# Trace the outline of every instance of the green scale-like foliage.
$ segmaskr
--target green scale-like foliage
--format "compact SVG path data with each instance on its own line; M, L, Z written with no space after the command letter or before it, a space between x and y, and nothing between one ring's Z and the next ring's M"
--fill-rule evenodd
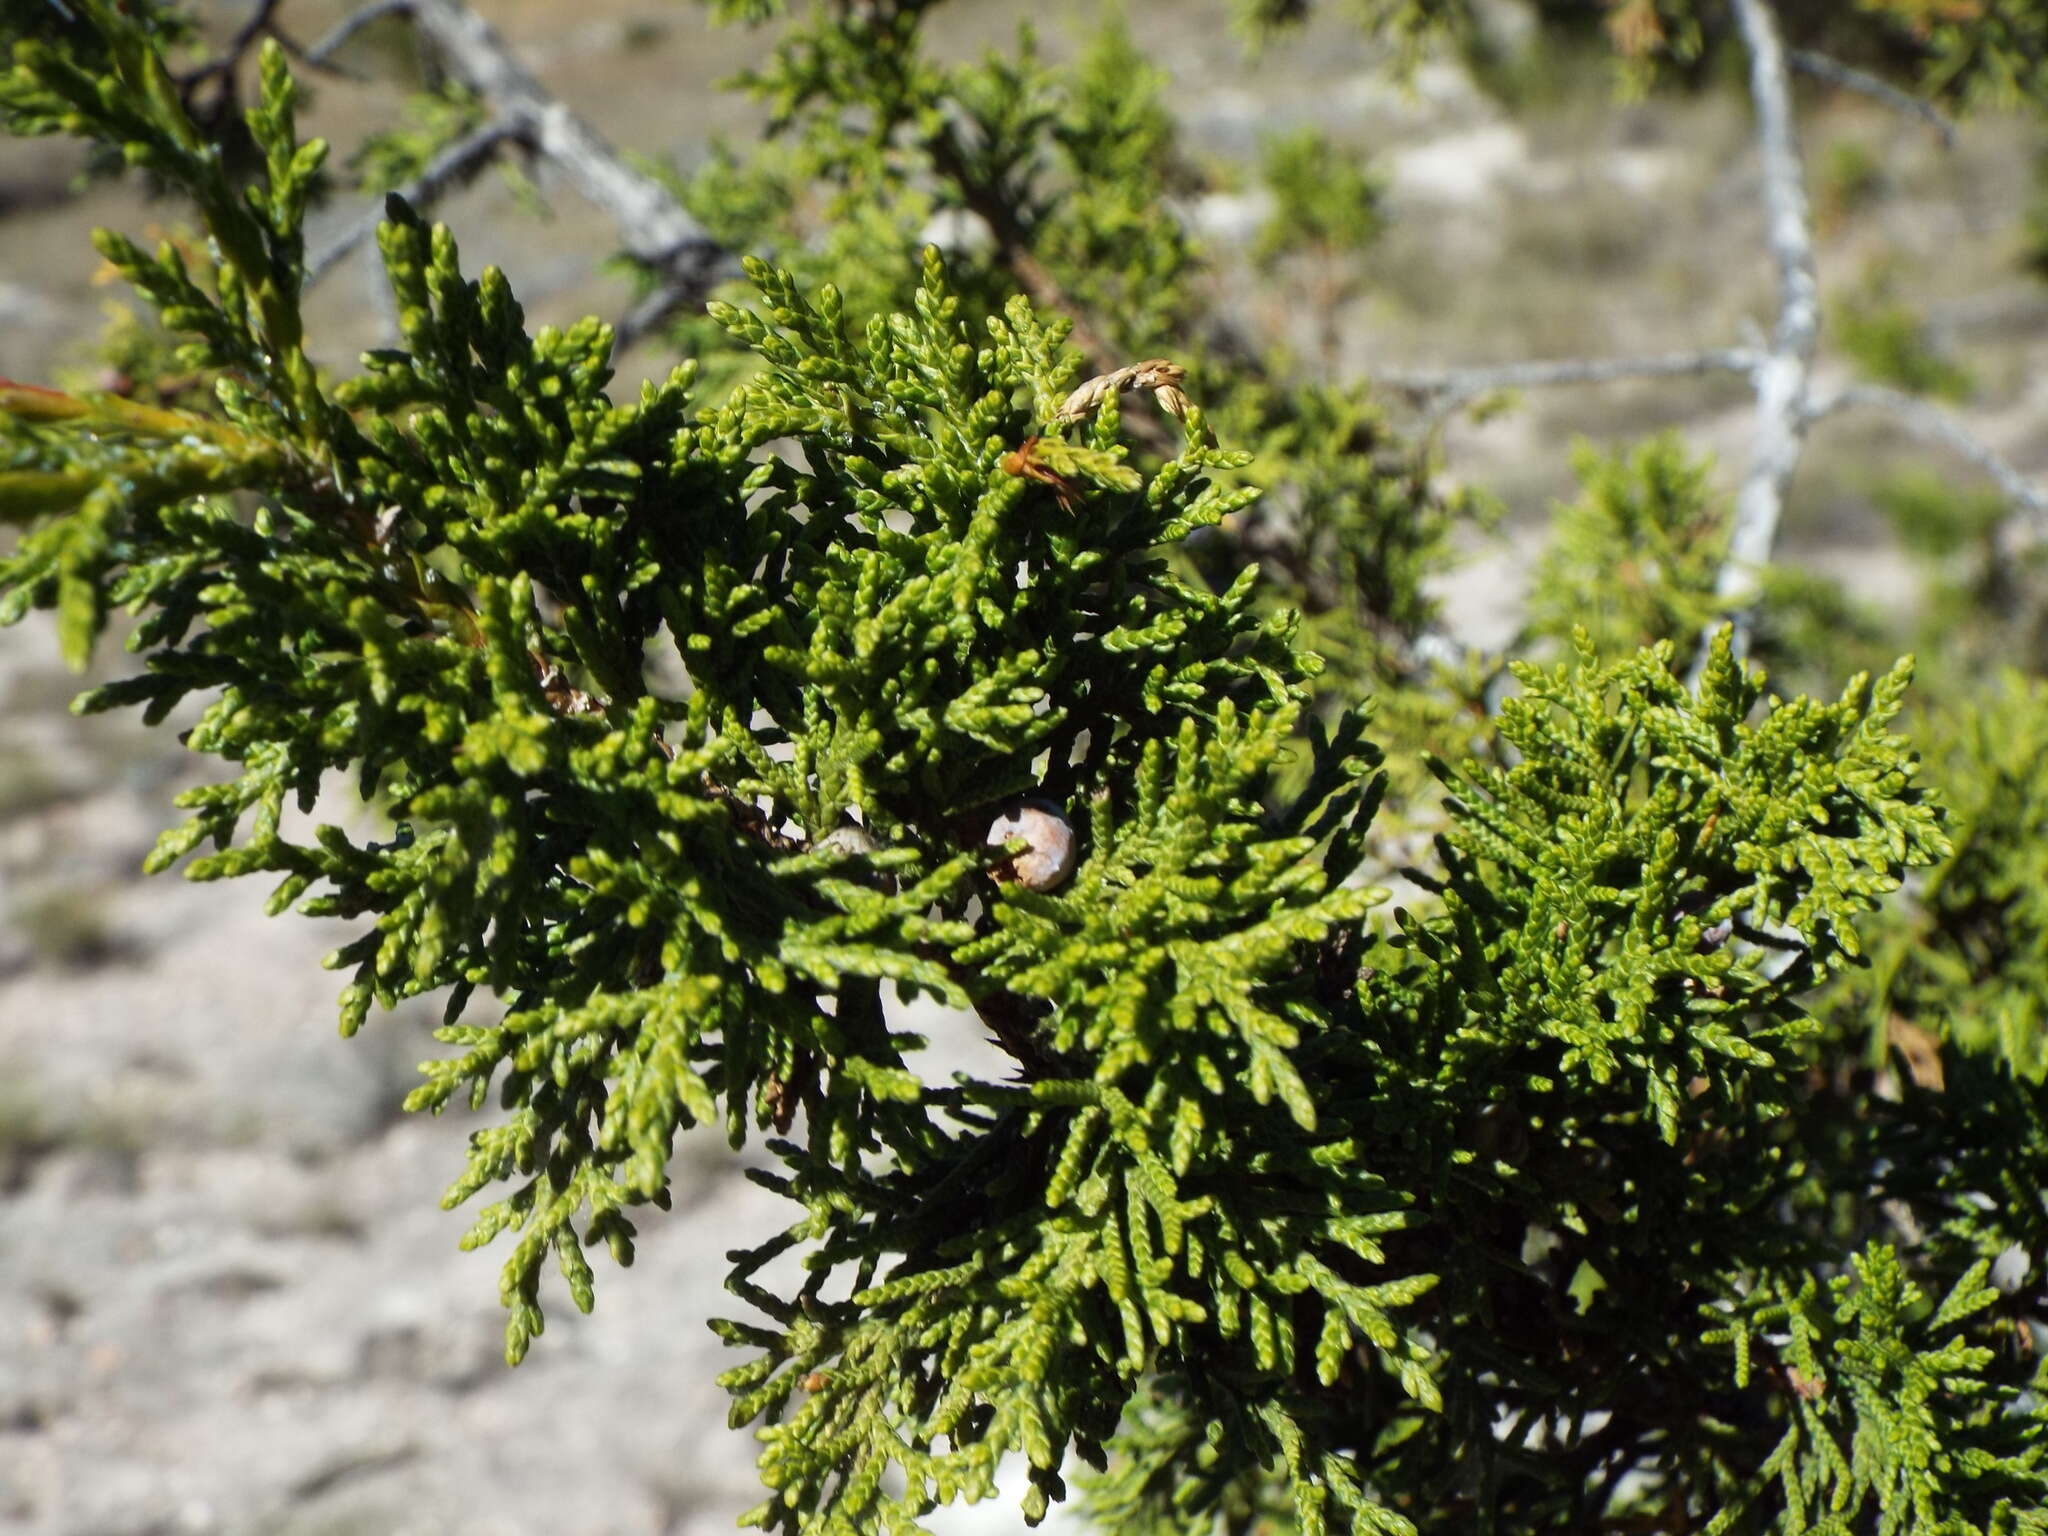
M1958 825L1956 852L1925 882L1916 919L1886 933L1868 993L1881 1016L1895 1014L1968 1052L1996 1057L2021 1077L2038 1084L2048 1075L2048 692L2039 681L2008 672L1984 701L1972 704L1936 726Z
M1775 700L1757 724L1748 721L1761 697L1760 680L1731 661L1724 640L1716 645L1697 696L1655 665L1670 662L1668 645L1644 652L1602 682L1627 688L1621 708L1593 693L1584 669L1522 670L1523 694L1503 702L1500 732L1521 760L1489 778L1452 774L1459 825L1446 837L1450 911L1475 933L1498 924L1521 943L1504 950L1493 1029L1514 1032L1518 1019L1559 1045L1561 1072L1585 1071L1597 1083L1634 1078L1666 1139L1676 1139L1684 1102L1723 1079L1730 1063L1766 1067L1781 1027L1758 1029L1771 999L1834 970L1858 953L1855 923L1898 885L1901 872L1946 851L1935 810L1912 787L1901 740L1884 729L1902 701L1905 667L1875 683L1859 678L1837 705Z
M2048 1282L2048 1210L2039 1193L2048 1181L2048 1039L2048 865L2048 694L2038 680L2007 673L1983 700L1938 716L1930 732L1944 745L1938 760L1954 806L1955 851L1926 877L1913 909L1891 915L1871 939L1873 967L1834 992L1827 1011L1851 1048L1867 1040L1877 1056L1917 1044L1922 1058L1899 1076L1902 1102L1878 1117L1884 1191L1913 1210L1949 1269L2003 1257L2010 1299L2003 1310L2017 1337Z
M1527 627L1532 636L1561 641L1582 627L1602 650L1691 641L1724 614L1715 587L1723 553L1725 520L1710 489L1711 459L1690 455L1678 433L1666 431L1623 454L1608 456L1583 439L1573 445L1572 467L1583 487L1581 497L1556 509L1551 526L1551 541L1533 585Z
M1760 683L1718 651L1696 697L1676 681L1662 647L1621 663L1520 670L1523 694L1504 703L1500 731L1519 761L1487 772L1447 769L1455 824L1444 840L1441 915L1400 914L1399 928L1371 945L1349 1001L1345 1117L1358 1127L1362 1161L1411 1193L1413 1224L1388 1239L1391 1262L1426 1263L1440 1283L1417 1302L1441 1413L1361 1390L1355 1379L1304 1404L1296 1418L1370 1467L1376 1485L1411 1491L1423 1530L1581 1530L1626 1496L1637 1513L1693 1509L1713 1479L1686 1463L1716 1406L1692 1384L1708 1372L1685 1300L1829 1251L1782 1212L1824 1199L1824 1147L1790 1120L1806 1096L1800 1041L1813 1031L1794 1003L1817 975L1847 964L1854 924L1880 894L1944 847L1935 813L1910 786L1900 742L1885 731L1904 677L1857 683L1832 707L1797 700L1756 717ZM1202 1530L1170 1486L1132 1487L1149 1449L1178 1445L1163 1467L1199 1461L1203 1416L1157 1406L1136 1424L1138 1453L1098 1496L1144 1529ZM1231 1496L1253 1509L1262 1501L1241 1481Z
M1174 743L1154 739L1135 773L1127 807L1113 794L1091 804L1089 859L1059 894L1015 893L955 956L1035 1013L1026 1087L972 1084L939 1095L960 1128L883 1175L821 1166L819 1143L783 1149L808 1218L748 1259L743 1274L806 1237L822 1237L795 1305L743 1290L779 1321L779 1331L728 1323L728 1337L761 1347L761 1359L728 1375L738 1423L765 1409L789 1417L768 1432L764 1471L799 1513L828 1506L821 1530L892 1528L953 1495L991 1492L996 1452L1021 1449L1033 1467L1032 1513L1058 1492L1065 1442L1099 1462L1126 1398L1160 1361L1200 1352L1213 1372L1279 1380L1299 1368L1333 1381L1355 1341L1389 1349L1408 1390L1433 1401L1422 1350L1392 1315L1431 1285L1430 1276L1388 1274L1378 1238L1405 1223L1398 1197L1361 1162L1345 1125L1326 1114L1329 1079L1302 1069L1324 1052L1304 950L1359 918L1380 893L1330 887L1313 835L1276 836L1253 796L1287 737L1285 716L1239 717L1227 707L1211 729L1188 719ZM878 1480L892 1459L909 1474L906 1503L883 1502ZM814 1301L844 1267L854 1271L848 1304ZM1357 814L1355 788L1321 814L1335 820Z
M847 292L849 311L859 317L908 306L923 232L938 215L980 224L954 274L965 298L997 312L1025 269L1043 297L1058 292L1123 362L1188 342L1200 319L1189 283L1200 264L1193 242L1160 199L1191 184L1165 103L1167 82L1118 25L1106 25L1072 71L1050 70L1029 24L1020 27L1013 46L962 64L941 63L927 48L922 29L940 0L887 0L857 15L821 8L788 29L764 64L735 81L771 112L769 141L744 156L723 148L684 186L685 199L719 237L737 248L772 251L805 281L857 271L865 280Z
M1274 349L1217 323L1234 281L1172 211L1204 182L1178 141L1169 79L1136 46L1114 14L1096 23L1073 67L1053 69L1026 25L1013 46L960 64L940 60L924 33L939 0L885 0L851 10L817 5L787 25L768 61L737 81L771 113L769 140L744 154L720 149L680 190L689 207L731 248L770 254L807 284L839 282L854 320L909 306L918 248L936 219L956 235L948 272L970 320L996 315L1016 290L1072 320L1091 373L1163 355L1189 368L1189 391L1220 438L1257 452L1265 501L1192 540L1187 552L1210 585L1225 589L1250 563L1263 562L1262 603L1301 610L1308 641L1356 691L1415 668L1403 648L1436 618L1422 576L1444 557L1455 523L1481 509L1476 495L1440 489L1427 451L1402 440L1362 386L1299 378ZM1316 246L1348 258L1379 229L1371 182L1339 177L1335 191L1284 197L1265 239L1274 252ZM732 367L701 319L683 321L676 338L720 377ZM1444 733L1444 709L1416 701L1382 726L1430 739ZM1161 452L1149 402L1133 434L1141 464Z
M1869 1530L1888 1536L2006 1536L2048 1531L2048 1445L2042 1421L2008 1373L1993 1373L1994 1349L1970 1341L1964 1325L2000 1301L1981 1260L1962 1274L1938 1305L1906 1274L1893 1247L1873 1243L1824 1286L1811 1275L1777 1279L1731 1306L1702 1308L1710 1322L1706 1342L1732 1345L1738 1387L1767 1371L1789 1387L1783 1436L1750 1480L1703 1529L1709 1536L1765 1528L1755 1509L1765 1491L1782 1497L1781 1529L1824 1536Z
M1310 707L1320 663L1242 560L1177 562L1169 548L1248 509L1247 455L1214 447L1202 411L1134 457L1114 397L1081 423L1058 419L1080 368L1066 325L927 258L901 309L873 310L756 262L757 299L710 314L755 359L736 386L704 399L688 367L617 405L603 325L530 332L501 274L464 277L452 238L395 201L380 236L403 338L342 379L318 369L299 329L303 205L322 151L294 140L289 75L272 47L252 128L264 163L245 190L186 119L148 37L104 0L75 0L103 43L91 70L44 42L19 47L0 104L17 128L94 135L186 192L206 226L203 252L102 244L218 388L204 413L6 386L0 513L22 533L0 569L5 618L52 607L75 660L124 606L142 669L87 694L81 708L198 706L187 744L228 766L149 859L201 879L268 873L273 907L349 919L343 1029L409 997L441 997L445 1021L412 1108L494 1104L448 1202L492 1192L467 1241L507 1240L508 1355L528 1349L551 1255L578 1306L592 1305L591 1243L630 1261L638 1206L667 1204L676 1135L703 1122L769 1135L792 1225L735 1259L733 1423L759 1426L765 1527L817 1534L907 1530L939 1504L989 1495L1004 1455L1028 1462L1035 1519L1077 1459L1096 1468L1093 1502L1122 1531L1580 1531L1608 1519L1803 1530L1904 1494L1923 1528L2010 1530L2034 1465L2013 1362L1985 1353L2011 1318L1980 1302L1986 1230L1943 1232L1924 1260L1953 1299L1934 1322L1874 1250L1829 1314L1804 1286L1861 1247L1891 1148L1934 1121L1876 1124L1816 1079L1802 994L1857 960L1857 925L1906 875L1949 851L1911 751L1887 729L1907 674L1856 680L1835 704L1777 698L1721 648L1689 692L1667 648L1522 671L1481 760L1441 765L1451 819L1420 901L1386 921L1362 876L1382 784L1363 708ZM923 996L973 1014L1010 1060L1008 1076L932 1081L889 1005ZM1028 795L1079 839L1065 883L1022 879L1024 847L987 844L992 820ZM1749 1333L1788 1326L1800 1316L1799 1371L1845 1384L1818 1419L1791 1375L1746 1371ZM374 837L288 815L349 780L389 818ZM1944 1183L1898 1195L1931 1219L1991 1185L1959 1155ZM1398 500L1361 455L1345 484ZM1370 423L1330 395L1339 446Z

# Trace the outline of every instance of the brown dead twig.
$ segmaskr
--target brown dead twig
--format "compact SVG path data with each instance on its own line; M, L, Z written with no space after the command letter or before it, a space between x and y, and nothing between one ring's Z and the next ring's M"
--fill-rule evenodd
M1032 480L1050 488L1062 510L1071 514L1078 509L1081 487L1077 480L1049 466L1039 454L1041 437L1034 435L1026 438L1018 448L1003 456L998 465L1007 474Z

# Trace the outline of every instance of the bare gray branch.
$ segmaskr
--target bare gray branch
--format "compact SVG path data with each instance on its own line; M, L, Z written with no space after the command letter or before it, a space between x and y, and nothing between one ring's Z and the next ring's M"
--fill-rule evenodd
M1789 56L1793 65L1802 72L1832 85L1865 95L1924 123L1936 133L1945 149L1953 149L1956 136L1955 123L1931 104L1873 75L1820 53L1808 50L1792 50Z
M633 167L603 136L548 91L517 60L493 28L460 0L376 0L308 51L315 58L333 52L370 21L405 14L451 72L490 104L500 140L514 135L558 169L581 194L610 217L626 251L662 278L655 298L635 306L632 316L638 334L678 307L702 303L716 285L739 273L735 259L704 230L660 180Z
M1380 370L1371 376L1378 387L1420 395L1465 399L1499 390L1607 383L1647 378L1697 376L1723 372L1752 373L1764 355L1750 348L1725 348L1691 352L1632 357L1551 360L1439 370Z
M1887 386L1851 385L1810 401L1804 412L1809 421L1818 421L1847 409L1868 408L1887 412L1916 437L1945 446L1989 476L2022 514L2029 528L2005 530L2000 543L2009 549L2048 538L2048 493L1974 434L1955 415L1924 399Z
M446 192L473 176L504 142L521 137L519 128L511 122L492 119L442 150L414 179L398 189L398 194L415 207L426 208ZM307 259L305 284L309 288L323 279L332 268L374 235L383 216L381 203L357 219L345 232Z
M1819 301L1810 216L1792 106L1788 57L1769 0L1730 0L1750 61L1750 86L1756 117L1768 242L1777 274L1778 316L1769 351L1755 370L1756 428L1751 461L1739 490L1726 558L1715 591L1734 621L1736 654L1746 651L1761 570L1770 562L1789 484L1800 459L1808 419L1804 407L1819 331ZM1704 640L1692 670L1695 679L1704 664L1708 648Z
M379 21L395 15L407 14L410 10L410 0L376 0L347 16L329 32L305 50L306 60L318 64L324 64L361 31Z

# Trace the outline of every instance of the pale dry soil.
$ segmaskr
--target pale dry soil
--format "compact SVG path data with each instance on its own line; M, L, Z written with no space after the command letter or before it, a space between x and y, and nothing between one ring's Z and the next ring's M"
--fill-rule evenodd
M333 1030L335 978L317 964L350 926L262 916L260 887L141 880L137 869L179 788L203 780L166 728L73 716L47 623L0 633L0 1530L42 1536L653 1533L722 1532L756 1496L749 1437L727 1430L715 1372L734 1362L702 1324L725 1310L723 1250L766 1237L787 1217L713 1134L685 1138L677 1156L677 1212L649 1215L632 1272L601 1270L596 1315L582 1319L556 1291L550 1329L517 1372L502 1365L493 1255L458 1251L465 1215L438 1209L471 1122L398 1113L432 1017L409 1009L342 1043ZM1725 95L1614 110L1592 82L1562 81L1511 116L1451 66L1432 66L1403 92L1334 24L1247 63L1210 4L1133 0L1131 24L1174 77L1174 105L1221 187L1190 213L1226 254L1264 215L1248 165L1262 133L1315 120L1388 172L1396 221L1388 240L1345 278L1333 372L1727 344L1753 333L1769 302L1743 102ZM1879 197L1829 228L1822 261L1834 294L1888 262L1979 377L1972 418L2025 468L2042 470L2044 300L2011 265L2030 142L2015 122L1974 123L1952 156L1866 102L1832 101L1808 121L1817 163L1831 142L1860 139L1884 166ZM1575 431L1616 442L1673 421L1735 473L1748 424L1740 386L1711 381L1534 396L1492 422L1448 427L1448 470L1501 492L1509 522L1442 585L1452 624L1480 644L1511 634L1551 498L1570 491L1565 449ZM760 53L759 36L711 30L683 4L488 0L484 8L561 93L620 142L691 165L711 134L751 132L754 109L708 86ZM36 379L89 368L82 343L115 291L99 283L84 233L97 222L141 233L174 217L124 184L67 190L77 159L61 144L0 144L0 375ZM1786 531L1786 554L1836 571L1868 602L1909 611L1918 585L1870 512L1869 490L1887 465L1930 459L1877 422L1827 425L1809 455ZM504 265L536 323L622 309L623 285L591 270L612 237L543 174L556 217L536 220L491 176L446 206L470 265ZM1217 302L1316 357L1329 272L1303 268L1283 293L1226 281ZM337 360L383 339L384 318L360 263L316 296L311 328ZM396 86L319 84L307 121L343 143L397 108ZM1009 46L1017 11L981 2L947 20L949 49ZM964 1020L932 1018L935 1073L985 1050ZM1014 1504L954 1513L946 1531L1017 1530ZM1043 13L1046 47L1061 55L1090 11L1076 4ZM288 7L304 37L341 12L327 0ZM361 826L370 813L338 792L317 814ZM628 377L666 366L656 346L621 360Z

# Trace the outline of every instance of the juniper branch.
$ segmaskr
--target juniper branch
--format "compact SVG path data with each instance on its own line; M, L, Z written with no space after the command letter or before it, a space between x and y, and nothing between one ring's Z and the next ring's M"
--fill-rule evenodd
M1068 339L1081 350L1093 374L1111 373L1122 363L1094 333L1088 319L1032 250L1029 232L1003 191L976 175L951 123L944 123L926 141L936 167L952 182L964 205L989 229L999 261L1014 275L1022 289L1039 307L1065 315L1073 324Z
M0 100L37 132L89 130L191 192L211 238L203 272L109 235L102 247L223 387L217 417L36 390L0 390L0 511L24 529L0 571L0 623L53 607L75 658L124 604L145 661L83 707L201 705L188 745L223 762L149 866L281 879L271 905L360 922L337 954L345 1029L403 998L447 997L440 1043L411 1107L500 1106L475 1132L451 1205L498 1186L467 1241L505 1240L509 1357L540 1332L544 1260L588 1309L594 1248L628 1262L640 1212L670 1204L676 1138L700 1122L771 1133L791 1225L736 1261L732 1424L758 1423L767 1498L747 1522L792 1536L894 1536L939 1505L989 1496L1001 1456L1031 1462L1026 1518L1042 1518L1076 1456L1099 1468L1104 1529L1158 1536L1273 1525L1315 1536L1702 1528L1895 1526L1901 1536L2032 1531L2048 1493L2031 1364L1992 1354L2016 1312L1985 1283L1991 1255L2039 1228L2040 1094L1955 1092L1933 1117L1817 1074L1855 1058L1804 999L1857 966L1878 903L1952 850L1897 716L1909 668L1762 711L1763 679L1718 643L1694 692L1675 677L1671 641L1603 663L1583 631L1557 666L1522 666L1480 749L1442 763L1444 836L1415 879L1435 894L1385 920L1359 876L1392 847L1373 822L1385 788L1364 705L1309 716L1326 665L1243 566L1194 579L1168 549L1249 509L1251 457L1195 431L1157 467L1122 461L1120 384L1180 390L1180 368L1155 357L1073 391L1065 328L1018 298L964 294L935 252L904 302L860 315L838 287L752 264L762 305L708 311L758 362L726 389L677 373L614 404L605 326L528 329L503 273L466 278L452 237L397 203L379 241L405 333L349 379L316 374L300 345L301 218L320 149L296 144L283 57L268 47L252 185L228 179L114 0L72 0L117 48L110 90L30 40ZM1196 376L1223 440L1313 443L1299 558L1362 588L1425 502L1426 463L1386 464L1379 419L1354 392L1298 391L1279 409ZM887 990L975 1009L1021 1069L1011 1081L933 1083L883 1010ZM997 877L989 807L1027 793L1057 801L1078 855L1056 882ZM1031 249L1122 346L1135 331L1091 249L1022 214ZM294 816L342 771L384 797L394 835L368 844ZM1670 548L1699 521L1689 465L1666 453L1643 524ZM2023 802L2044 752L2003 707L1982 734ZM1907 1257L1847 1246L1896 1197L1928 1237ZM2039 846L2027 823L1978 813L1974 837ZM1949 867L1946 910L1976 919L1972 874ZM647 675L654 645L682 661L687 696ZM1945 1121L1967 1112L2004 1121L2003 1142ZM1422 604L1384 609L1432 649Z
M1031 234L1003 189L977 175L952 123L940 123L925 142L935 168L952 183L964 206L990 230L998 261L1035 305L1063 316L1070 322L1068 341L1082 352L1090 372L1099 375L1113 372L1127 360L1117 357L1097 333L1091 319L1033 250ZM1165 457L1173 452L1172 436L1156 418L1136 413L1125 421L1126 430L1149 450Z

